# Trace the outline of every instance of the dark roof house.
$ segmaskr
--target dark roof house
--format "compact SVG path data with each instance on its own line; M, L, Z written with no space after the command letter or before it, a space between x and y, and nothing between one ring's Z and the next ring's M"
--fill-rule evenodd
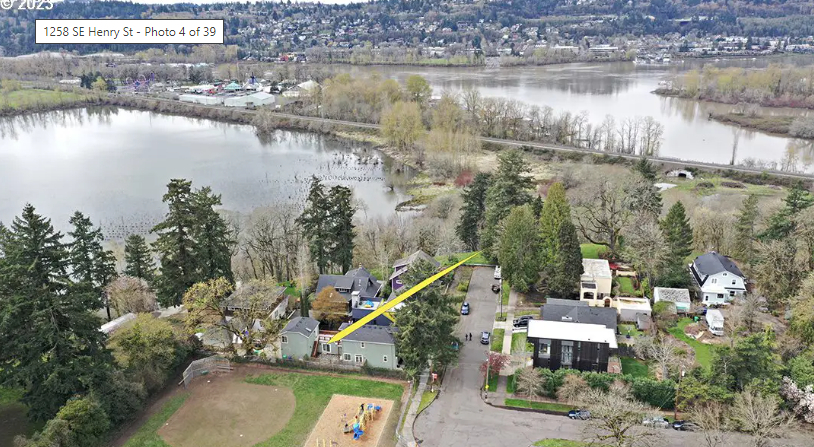
M364 325L345 337L342 341L352 341L373 343L386 344L395 344L394 334L399 330L394 326L386 326ZM352 323L344 323L339 327L339 331L341 331L348 327Z
M611 329L615 332L617 328L617 312L614 308L598 307L589 306L587 302L574 300L557 299L549 298L545 305L541 306L541 320L603 325L607 328Z
M730 258L715 252L710 252L697 257L692 264L694 272L699 276L703 276L704 277L714 275L723 272L728 272L736 275L742 278L746 277L737 266Z
M332 286L344 297L350 302L353 292L359 292L360 298L375 298L383 284L361 265L359 268L348 271L345 275L320 275L315 293L317 294L326 287Z
M294 332L298 333L307 337L318 327L319 323L317 320L307 317L296 317L289 321L289 322L286 326L281 333L287 333Z
M403 274L407 272L413 263L420 260L428 262L437 269L442 264L421 250L418 250L409 256L398 260L393 264L394 272L387 280L390 281L392 290L400 290L404 285L400 278Z

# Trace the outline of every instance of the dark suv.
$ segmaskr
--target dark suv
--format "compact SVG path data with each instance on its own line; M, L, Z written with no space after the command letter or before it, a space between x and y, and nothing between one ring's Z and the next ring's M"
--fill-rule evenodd
M513 326L516 327L527 327L528 325L529 320L531 320L535 318L531 315L525 315L513 320Z

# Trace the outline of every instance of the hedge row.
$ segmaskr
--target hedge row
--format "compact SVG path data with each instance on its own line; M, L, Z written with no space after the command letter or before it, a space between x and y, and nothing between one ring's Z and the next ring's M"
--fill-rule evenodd
M584 372L568 369L561 369L554 371L546 369L540 369L541 373L545 380L543 391L545 395L551 398L556 398L557 392L562 385L566 376L570 374L580 375L592 389L601 389L607 391L614 381L620 379L630 385L632 394L637 400L655 407L666 409L673 409L675 400L676 384L673 380L658 381L656 379L606 373L592 372Z

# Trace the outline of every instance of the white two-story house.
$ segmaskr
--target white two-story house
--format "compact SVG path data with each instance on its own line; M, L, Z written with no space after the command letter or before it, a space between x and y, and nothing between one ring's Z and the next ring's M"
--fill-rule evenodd
M717 305L729 303L737 296L742 296L746 293L745 282L745 276L731 259L715 252L709 252L696 258L689 267L695 282L700 290L699 297L703 305Z

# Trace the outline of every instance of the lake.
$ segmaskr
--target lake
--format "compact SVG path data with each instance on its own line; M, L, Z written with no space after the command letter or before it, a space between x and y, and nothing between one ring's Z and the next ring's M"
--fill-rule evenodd
M130 232L145 233L165 215L166 207L160 200L171 177L192 180L194 187L209 186L222 197L224 209L247 214L257 207L304 203L311 177L315 175L330 186L341 184L351 187L358 205L357 218L393 214L396 205L409 197L396 185L402 184L404 167L365 145L305 132L278 131L266 138L256 136L253 127L115 108L93 108L33 115L0 121L0 222L10 223L13 217L19 215L26 201L32 203L39 213L51 218L58 229L67 230L69 216L77 209L90 216L94 223L103 225L108 237L118 239Z
M419 74L426 78L437 95L446 90L456 92L466 88L476 88L485 96L518 100L531 105L549 106L557 113L567 111L575 114L587 110L593 123L598 124L608 115L613 115L617 123L626 118L652 116L665 127L660 156L696 161L728 164L734 148L736 162L752 159L777 164L778 169L791 154L795 170L814 173L814 149L811 142L764 134L708 120L709 112L731 110L733 106L657 96L651 92L659 87L659 82L669 79L677 73L708 64L728 66L764 67L770 63L812 64L814 59L807 57L775 58L722 60L692 60L671 65L636 65L630 62L616 63L580 63L560 65L492 68L478 67L461 68L384 66L366 67L348 66L347 70L357 73L377 72L403 82L410 75ZM768 113L800 115L810 111L783 109L763 110Z

